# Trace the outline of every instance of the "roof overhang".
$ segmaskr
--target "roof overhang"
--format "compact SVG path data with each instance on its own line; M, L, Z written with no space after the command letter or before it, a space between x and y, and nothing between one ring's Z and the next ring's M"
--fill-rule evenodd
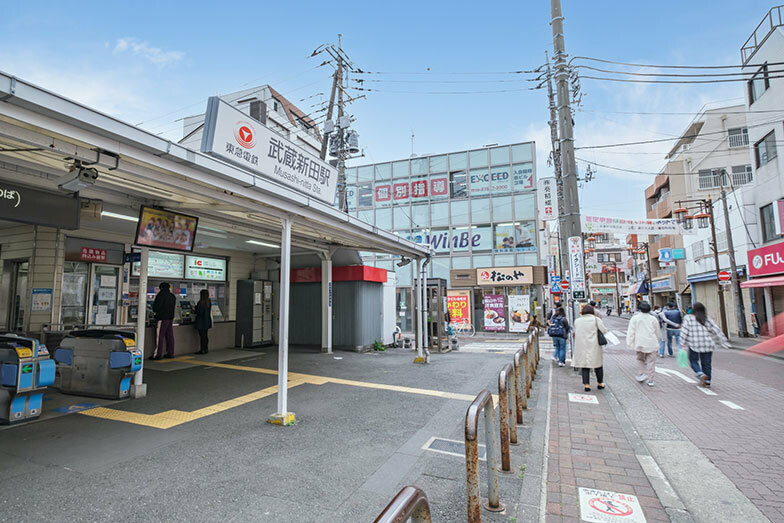
M430 246L415 243L361 221L330 206L272 181L160 137L0 71L0 149L39 149L34 151L0 152L0 162L15 172L27 173L32 184L52 188L57 186L57 178L66 173L65 165L74 159L91 164L101 172L95 187L87 195L121 194L130 202L151 204L194 212L249 228L266 237L277 235L282 219L292 218L292 242L316 250L328 250L335 247L390 253L415 258L430 256ZM14 177L22 183L29 180Z

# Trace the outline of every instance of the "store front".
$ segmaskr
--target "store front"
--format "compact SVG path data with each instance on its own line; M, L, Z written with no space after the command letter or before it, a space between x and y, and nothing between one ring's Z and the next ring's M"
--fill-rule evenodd
M718 320L720 316L720 306L719 293L723 291L725 304L725 323L728 328L730 336L738 336L738 326L735 313L736 307L735 296L731 285L719 285L715 270L704 273L691 275L687 277L690 287L690 293L686 293L681 308L686 311L694 302L703 303L712 317ZM742 298L746 306L746 324L749 331L753 333L752 324L756 321L753 314L754 298L752 290L745 287L746 274L745 267L739 265L737 274L741 284Z
M674 275L669 275L652 279L651 284L651 288L653 295L653 306L659 305L658 306L663 307L670 303L677 303L676 294L677 290L675 286Z
M500 333L515 333L526 332L533 315L537 315L541 322L543 312L542 308L543 288L546 283L546 266L523 266L521 267L499 267L472 269L459 269L450 271L450 289L464 291L468 297L471 312L470 317L477 331Z
M741 287L748 289L753 292L754 300L754 314L751 325L758 329L761 335L772 337L784 334L784 323L781 319L784 312L784 242L774 244L747 251L748 267L750 279L741 283Z

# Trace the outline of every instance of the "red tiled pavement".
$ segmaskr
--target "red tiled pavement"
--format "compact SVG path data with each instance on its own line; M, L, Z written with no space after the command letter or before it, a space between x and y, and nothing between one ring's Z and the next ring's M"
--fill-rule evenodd
M712 390L716 395L707 395L678 377L657 373L655 387L640 386L648 398L760 509L772 522L784 522L784 362L743 352L721 350L714 353ZM635 373L635 358L629 349L612 349L605 351L605 357L611 359L630 377ZM695 378L691 369L678 367L674 358L657 359L657 367L678 371L689 378ZM746 410L733 410L718 400L730 401ZM610 327L623 332L627 322L616 322Z
M607 400L603 397L606 390L601 391L594 389L591 393L598 397L599 405L569 402L568 392L582 393L581 380L573 374L570 367L554 367L552 380L547 488L546 521L576 522L580 520L578 487L590 487L637 496L647 521L670 521L636 458L631 445L626 438L620 424L613 413ZM544 372L548 372L549 361L543 367Z

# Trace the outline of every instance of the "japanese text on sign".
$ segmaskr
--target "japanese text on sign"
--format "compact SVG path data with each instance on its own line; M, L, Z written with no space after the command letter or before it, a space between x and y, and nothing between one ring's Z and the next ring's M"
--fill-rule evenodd
M539 215L541 220L555 220L558 216L558 211L556 193L556 180L552 177L539 179L537 183L538 185L537 190Z
M477 269L477 283L480 285L506 285L529 284L533 282L533 274L532 267L504 267L500 268L493 268Z
M107 258L107 253L106 249L83 247L81 247L80 252L80 258L82 261L101 262L105 262Z

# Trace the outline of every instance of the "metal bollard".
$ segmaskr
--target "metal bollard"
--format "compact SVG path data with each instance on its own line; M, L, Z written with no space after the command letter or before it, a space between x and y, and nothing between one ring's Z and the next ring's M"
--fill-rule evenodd
M537 329L532 333L534 334L535 344L536 361L537 365L539 364L540 360L540 344L539 346L540 339L540 335Z
M524 356L525 378L525 394L526 398L530 398L531 380L531 371L529 359L529 349L530 345L528 341L525 341L523 346ZM526 409L527 407L527 401L526 403Z
M517 444L517 428L514 422L514 414L512 406L509 401L510 395L514 390L514 377L512 365L508 363L502 367L498 377L499 397L499 417L502 472L506 472L511 473L510 456L510 444Z
M523 355L523 347L514 353L513 359L515 378L515 394L516 416L516 423L522 425L523 423L523 409L527 409L527 400L524 389L523 380L523 372L521 366Z
M484 505L485 509L494 512L502 512L504 508L499 499L498 478L498 443L496 433L494 429L495 421L492 394L484 388L467 409L465 423L466 478L468 499L467 503L468 523L481 523L481 500L478 449L478 422L479 414L484 410L488 491L488 502Z
M374 521L374 523L401 523L406 521L410 521L414 523L431 523L431 514L427 497L421 489L415 486L406 486L398 493Z

